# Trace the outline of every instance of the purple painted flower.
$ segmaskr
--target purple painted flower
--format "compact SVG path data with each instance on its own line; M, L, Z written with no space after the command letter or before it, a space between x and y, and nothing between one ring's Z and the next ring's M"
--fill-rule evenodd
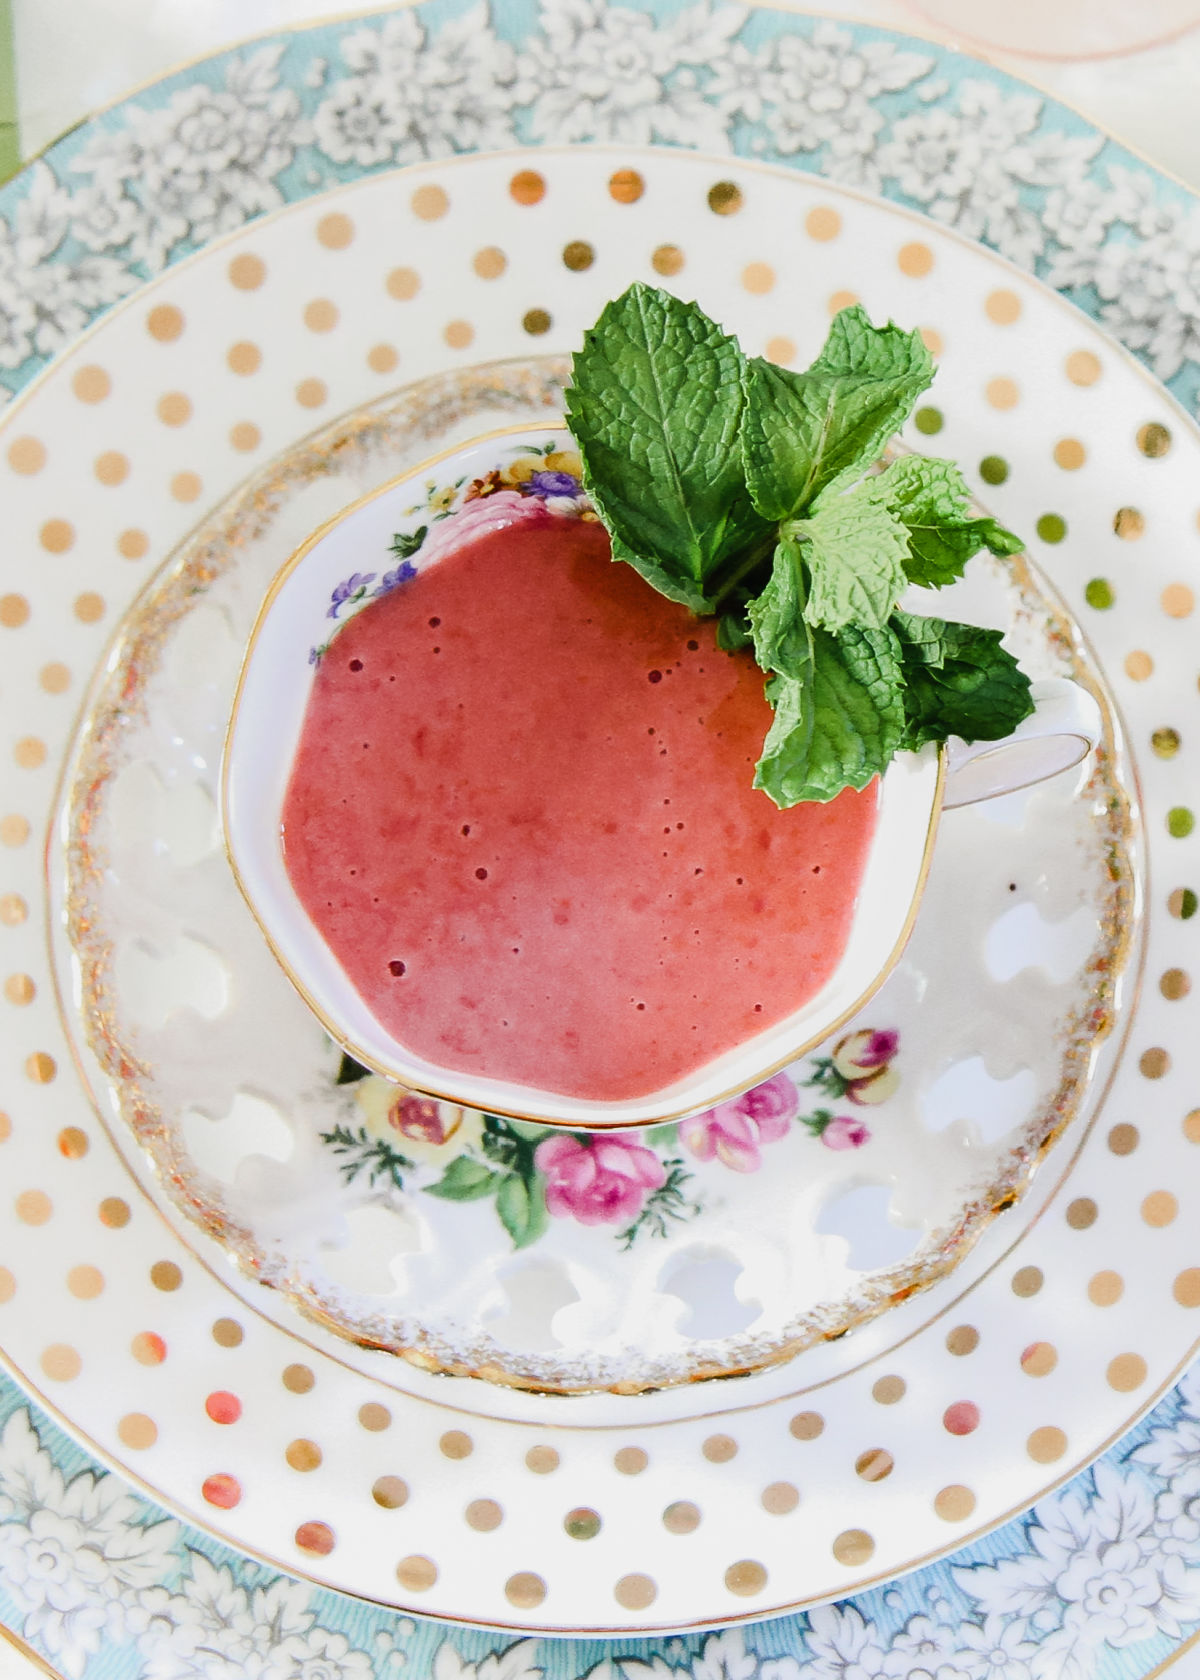
M364 574L356 573L337 585L331 595L331 605L327 612L327 617L337 619L341 606L362 597L366 592L370 584L375 581L377 573L372 572Z
M385 573L373 595L377 597L385 595L395 588L416 576L416 568L410 560L404 560L391 570Z
M780 1073L736 1098L681 1122L679 1135L684 1146L701 1162L716 1159L732 1170L745 1173L757 1171L761 1165L760 1145L786 1136L798 1107L797 1089L786 1074Z
M574 475L559 471L541 471L533 473L524 486L526 492L543 497L576 497L582 492L580 482Z
M846 1116L839 1116L832 1119L825 1125L820 1134L821 1140L827 1147L836 1150L856 1149L864 1145L871 1136L870 1130L863 1121Z

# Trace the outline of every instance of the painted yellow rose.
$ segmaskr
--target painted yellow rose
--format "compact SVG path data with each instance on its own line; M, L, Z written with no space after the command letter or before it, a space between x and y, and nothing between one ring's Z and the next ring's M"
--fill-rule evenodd
M417 1094L374 1074L356 1083L355 1094L366 1129L371 1135L385 1138L404 1155L417 1164L443 1165L473 1146L478 1147L483 1134L483 1119L480 1113Z
M541 456L522 455L501 470L501 477L504 483L510 485L528 482L536 471L544 470L544 460Z
M453 485L448 485L431 495L429 501L429 509L434 515L449 511L455 502L457 491Z
M574 451L555 451L545 457L542 470L567 473L581 480L583 469L580 455Z

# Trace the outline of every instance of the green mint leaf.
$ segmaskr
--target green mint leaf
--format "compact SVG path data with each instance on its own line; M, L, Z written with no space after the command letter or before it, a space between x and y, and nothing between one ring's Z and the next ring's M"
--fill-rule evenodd
M656 560L634 552L614 533L610 533L611 558L629 564L660 594L683 605L702 617L713 611L713 603L699 586L673 573Z
M1001 644L1002 632L897 611L889 622L900 647L904 673L905 747L913 748L954 735L968 742L1002 739L1033 711L1029 679Z
M746 608L742 606L739 610L723 613L719 620L716 635L717 646L725 652L735 652L752 645L753 639L747 616Z
M493 1193L501 1180L501 1175L474 1158L463 1155L450 1162L442 1177L437 1183L425 1187L428 1194L452 1201L468 1201L480 1199Z
M874 465L934 376L933 360L917 332L906 333L891 323L875 328L860 305L838 312L819 357L805 373L790 373L758 358L747 362L744 377L746 405L741 438L746 483L755 508L767 518L781 520L803 512L816 495L844 471Z
M1021 540L990 518L969 517L969 492L959 469L947 460L907 455L893 462L877 481L892 512L907 528L909 553L904 566L910 582L938 589L960 577L968 560L985 546L999 555L1021 552Z
M885 769L900 744L905 725L899 646L890 627L876 630L849 627L836 635L812 627L812 658L803 676L776 675L767 685L767 695L776 712L754 780L782 809L804 801L828 802L847 787L862 788Z
M782 537L776 547L770 579L757 599L749 603L748 615L753 635L757 661L762 668L805 683L810 679L813 656L813 634L805 615L807 588L804 567L804 545L794 538Z
M766 529L746 493L739 440L743 405L742 378L744 359L738 345L695 305L638 282L605 308L573 360L571 382L566 394L567 421L583 459L585 488L608 529L627 553L657 567L679 586L687 585L702 594L704 582L720 563L762 537Z
M882 629L906 586L907 529L888 507L879 477L861 479L853 488L844 491L836 482L820 495L805 518L789 522L785 529L803 538L803 556L810 572L810 593L804 612L809 622L835 632L851 624L870 629Z
M543 1234L548 1224L548 1216L543 1189L540 1180L511 1174L502 1180L496 1198L497 1212L516 1249L527 1247Z

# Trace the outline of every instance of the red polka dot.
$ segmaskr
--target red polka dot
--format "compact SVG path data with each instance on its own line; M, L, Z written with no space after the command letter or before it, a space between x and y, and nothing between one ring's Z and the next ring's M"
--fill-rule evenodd
M295 1544L302 1550L319 1555L326 1555L333 1550L335 1541L333 1532L329 1525L319 1521L308 1521L300 1525L295 1532Z
M228 1391L215 1391L208 1396L205 1402L205 1409L210 1419L219 1424L227 1425L237 1422L241 1415L242 1405L238 1397Z
M202 1487L202 1493L205 1500L212 1505L225 1509L231 1509L237 1506L242 1496L241 1485L237 1478L228 1473L217 1473L207 1478Z
M943 1415L943 1424L946 1430L953 1435L962 1436L970 1434L977 1428L980 1421L980 1411L975 1403L968 1401L959 1401L948 1407Z

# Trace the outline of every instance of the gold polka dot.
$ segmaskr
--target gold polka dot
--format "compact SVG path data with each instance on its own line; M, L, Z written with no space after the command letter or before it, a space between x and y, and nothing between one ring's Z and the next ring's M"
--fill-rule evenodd
M1170 1001L1177 1001L1187 996L1191 988L1190 978L1184 969L1173 968L1164 972L1159 981L1159 989L1163 996Z
M45 763L47 749L44 743L38 737L24 737L17 742L14 748L14 759L21 768L34 769L41 767Z
M1082 350L1071 353L1066 359L1064 366L1068 380L1078 386L1091 386L1099 380L1103 370L1099 360L1091 351Z
M1021 301L1017 294L1007 289L999 289L989 294L985 302L985 313L993 323L1001 325L1012 325L1021 315Z
M570 241L563 249L562 258L565 267L572 272L584 272L591 268L595 260L595 251L592 245L585 241Z
M181 311L173 305L166 304L156 306L149 311L146 320L146 326L150 336L160 343L173 342L180 337L184 329L184 318Z
M640 173L633 169L621 169L613 173L609 178L608 189L611 198L618 203L627 204L635 203L644 195L645 183Z
M118 1197L106 1197L99 1204L99 1217L102 1224L111 1229L121 1229L129 1223L131 1216L129 1204L123 1199Z
M808 236L817 242L829 242L838 236L842 227L842 219L840 213L832 207L818 206L809 211L805 219L804 227Z
M88 1154L90 1147L90 1140L84 1131L76 1127L65 1127L58 1133L57 1143L59 1152L65 1159L72 1160L81 1159Z
M999 410L1007 410L1016 406L1019 401L1019 390L1016 382L1006 377L998 377L989 381L985 388L986 399L990 406Z
M239 422L232 427L229 434L229 440L232 447L241 452L249 452L257 448L261 442L261 432L258 426L251 422Z
M164 1292L173 1292L181 1286L183 1279L181 1268L173 1261L158 1261L151 1266L149 1276L154 1287Z
M1020 1359L1021 1369L1027 1376L1042 1377L1052 1373L1058 1363L1058 1352L1050 1342L1039 1341L1034 1343L1023 1352Z
M56 1078L57 1066L53 1057L46 1053L38 1051L31 1054L26 1058L25 1065L26 1076L33 1082L39 1084L48 1084Z
M189 471L183 471L174 475L170 482L171 495L176 500L183 503L191 503L198 499L202 490L202 481L196 473Z
M1120 1274L1112 1270L1105 1269L1095 1273L1089 1281L1087 1291L1089 1299L1093 1304L1101 1307L1112 1305L1121 1299L1124 1292L1124 1282Z
M1181 1271L1175 1279L1173 1286L1173 1296L1177 1303L1184 1307L1193 1308L1200 1306L1200 1267L1192 1267Z
M641 1474L646 1468L649 1461L647 1453L639 1447L626 1447L618 1450L614 1455L614 1465L618 1472L627 1475Z
M310 377L299 382L295 389L295 398L300 405L310 409L320 406L327 400L328 392L325 383L318 378Z
M118 486L126 480L130 470L129 458L120 451L110 450L101 453L94 461L93 468L95 476L100 483L109 487Z
M1140 1139L1138 1128L1132 1124L1123 1122L1113 1126L1108 1133L1107 1142L1109 1150L1116 1156L1128 1156L1136 1150Z
M247 291L256 290L262 285L266 275L266 265L260 257L251 253L241 253L231 260L228 267L228 276L231 283L237 289Z
M943 1520L949 1522L960 1522L966 1520L973 1513L976 1503L976 1497L970 1489L960 1484L951 1484L941 1489L935 1497L933 1504L936 1515Z
M1141 1206L1141 1214L1145 1223L1157 1229L1171 1224L1178 1214L1178 1200L1170 1191L1160 1190L1151 1193L1143 1199Z
M311 1472L321 1465L323 1457L320 1447L312 1440L305 1438L296 1438L289 1443L285 1450L285 1460L293 1470L303 1473Z
M1060 468L1070 471L1078 470L1084 465L1087 457L1086 447L1077 439L1064 437L1054 446L1053 459Z
M934 328L927 326L922 326L919 330L923 343L933 357L940 357L944 349L944 342L940 333Z
M339 319L339 312L335 304L327 298L318 298L310 301L303 310L303 320L306 327L315 333L325 333L334 329Z
M688 1534L694 1532L701 1522L701 1511L690 1501L676 1501L666 1507L662 1516L663 1526L672 1534Z
M1161 604L1167 615L1173 618L1183 618L1191 615L1195 605L1195 597L1191 588L1184 584L1177 583L1166 586L1161 596Z
M529 1449L525 1456L526 1467L535 1474L550 1474L559 1467L560 1457L556 1449L548 1446L540 1445Z
M1141 511L1132 507L1119 508L1113 518L1113 530L1118 537L1124 540L1135 540L1141 537L1145 529L1145 518Z
M349 216L339 212L335 212L324 215L317 224L316 236L320 244L329 250L343 250L350 245L355 235L354 223Z
M163 394L157 405L157 416L163 424L173 427L181 426L191 418L193 407L190 399L185 393L174 391Z
M5 1111L0 1111L0 1143L7 1141L12 1136L12 1124L10 1116Z
M800 1497L799 1491L791 1482L779 1481L771 1484L764 1489L760 1497L761 1504L768 1513L774 1515L787 1515L797 1508Z
M483 1498L469 1502L464 1514L467 1525L477 1532L493 1532L503 1521L503 1512L501 1507L495 1500Z
M429 1557L414 1554L403 1559L396 1565L396 1576L401 1586L410 1591L426 1591L433 1587L438 1577L437 1567Z
M289 1393L302 1394L310 1392L315 1385L316 1378L310 1367L302 1363L294 1363L288 1365L281 1374L281 1380L284 1387Z
M1145 1359L1136 1353L1124 1353L1113 1358L1107 1366L1106 1378L1110 1387L1121 1393L1131 1392L1139 1387L1146 1381L1148 1369Z
M385 1509L399 1509L406 1503L409 1497L409 1487L402 1478L391 1474L380 1476L372 1485L372 1497L375 1503Z
M480 279L493 280L503 275L508 265L507 257L502 250L494 246L481 248L475 255L472 262L473 270Z
M153 1367L162 1363L166 1357L166 1345L161 1336L153 1332L142 1331L135 1335L130 1341L130 1354L140 1364Z
M79 1375L82 1367L81 1357L75 1348L66 1343L56 1343L46 1348L41 1357L40 1363L42 1370L47 1377L56 1381L72 1381Z
M805 1411L794 1415L789 1422L789 1432L794 1438L805 1441L817 1439L823 1432L825 1425L823 1417L814 1411Z
M794 362L797 354L797 346L793 340L785 336L775 336L768 340L765 349L767 359L778 365L787 366Z
M743 192L737 184L729 181L722 181L713 185L707 195L708 206L713 213L724 216L734 215L742 209L744 202Z
M0 921L9 926L19 925L24 922L28 914L28 908L23 898L16 894L9 893L0 896Z
M56 661L43 666L39 674L39 682L44 691L51 694L65 693L70 685L70 672L66 666Z
M75 1297L82 1300L94 1299L101 1294L105 1286L105 1280L101 1271L94 1266L84 1264L72 1268L67 1275L67 1286L70 1293Z
M522 325L525 332L533 336L541 336L550 330L552 323L552 317L546 309L536 308L526 312L522 319Z
M69 551L75 542L75 530L71 523L63 519L56 518L44 522L39 531L39 543L49 553L59 554Z
M1183 1120L1183 1133L1189 1142L1200 1144L1200 1109L1191 1111Z
M535 1608L542 1603L546 1595L546 1586L544 1580L534 1572L522 1571L510 1576L505 1585L505 1594L510 1603L519 1608L526 1609Z
M1149 458L1160 458L1169 452L1172 440L1169 428L1159 422L1149 422L1140 427L1136 434L1136 441L1139 451Z
M903 274L912 277L922 277L929 273L934 264L934 255L928 246L919 242L913 242L902 247L897 256L897 264Z
M474 337L474 328L470 323L462 320L454 320L447 324L444 330L443 337L448 346L455 349L462 349L470 345Z
M245 377L254 374L260 367L262 360L262 353L260 348L250 341L242 340L231 345L226 356L227 365L234 374Z
M111 379L106 369L94 364L88 364L78 369L72 379L72 390L77 399L88 404L93 404L103 401L110 395L112 387Z
M546 191L546 182L541 174L533 170L521 170L512 177L509 184L510 196L519 204L529 207L538 203L544 198Z
M142 558L148 550L149 540L145 532L136 528L130 528L121 532L117 540L118 551L125 559L134 560Z
M832 292L827 301L828 313L832 316L837 314L843 309L852 307L860 301L859 296L856 292L848 289L842 289Z
M1131 680L1139 682L1147 680L1154 672L1154 662L1152 656L1144 650L1136 650L1128 655L1124 662L1124 668L1127 675Z
M411 207L415 216L424 221L433 221L442 218L449 210L449 198L444 189L436 185L425 185L416 189L411 198Z
M904 1396L907 1390L906 1380L896 1375L886 1375L876 1380L872 1387L872 1396L876 1403L883 1405L897 1404Z
M1040 1291L1043 1285L1044 1277L1041 1269L1035 1266L1026 1266L1021 1268L1014 1274L1011 1285L1014 1294L1022 1298L1032 1297Z
M614 1588L614 1597L623 1608L629 1610L641 1610L647 1608L656 1600L657 1588L652 1578L644 1574L633 1573L620 1578Z
M981 1338L978 1331L973 1325L961 1325L949 1330L945 1340L945 1345L950 1353L957 1356L970 1355L977 1347Z
M468 1434L459 1430L446 1431L440 1438L439 1443L440 1452L448 1459L461 1460L470 1456L474 1449L474 1443Z
M47 457L45 445L38 439L31 436L22 436L15 439L8 447L7 458L10 466L14 472L24 476L30 476L37 473L44 467Z
M1144 1052L1139 1060L1139 1070L1145 1078L1155 1080L1165 1076L1170 1067L1170 1055L1164 1048L1154 1047Z
M19 628L28 621L30 614L29 603L24 596L17 594L7 594L0 598L0 624L7 628Z
M894 1467L894 1459L886 1449L874 1448L859 1454L855 1462L855 1472L863 1481L872 1482L884 1480L890 1475Z
M214 1321L211 1330L212 1338L219 1346L230 1348L239 1346L244 1338L244 1332L240 1323L232 1318L222 1317Z
M867 1562L874 1555L875 1545L871 1535L862 1529L849 1529L838 1535L833 1544L832 1551L836 1560L844 1565L856 1566Z
M1098 1206L1092 1198L1082 1197L1072 1201L1066 1211L1066 1222L1072 1229L1081 1230L1089 1228L1096 1220L1098 1213Z
M392 1420L391 1414L388 1408L376 1402L368 1402L359 1407L358 1420L362 1427L373 1433L381 1432L389 1428Z
M388 343L378 343L369 350L366 358L368 366L374 373L385 374L392 372L399 363L399 355L395 348Z
M8 1268L0 1266L0 1304L8 1302L13 1298L16 1288L16 1281L14 1275Z
M738 1451L738 1443L734 1438L726 1434L715 1434L705 1439L702 1445L703 1456L711 1463L727 1463L736 1456Z
M0 821L0 841L6 846L12 848L20 847L28 841L31 830L27 819L17 814L9 814Z
M1026 1449L1028 1456L1037 1463L1047 1463L1055 1461L1063 1456L1067 1447L1067 1437L1061 1429L1055 1426L1043 1426L1033 1431L1027 1438Z
M410 267L398 267L391 270L386 277L385 286L388 293L392 298L402 301L408 301L417 295L421 286L420 275Z
M662 244L655 249L651 257L651 265L656 273L665 277L671 277L679 273L685 265L685 257L681 248L673 244Z
M766 262L752 262L743 269L741 278L744 289L754 295L764 295L773 289L776 278L774 269Z
M40 1226L49 1221L53 1212L53 1205L49 1196L43 1191L34 1189L22 1192L15 1197L14 1206L17 1217L23 1223L33 1226Z
M26 1006L32 1002L36 994L36 985L28 974L19 973L8 976L4 984L4 994L10 1004L20 1007Z
M157 1426L150 1417L142 1413L129 1413L121 1418L117 1427L117 1433L122 1444L133 1450L146 1450L155 1445L158 1437Z

